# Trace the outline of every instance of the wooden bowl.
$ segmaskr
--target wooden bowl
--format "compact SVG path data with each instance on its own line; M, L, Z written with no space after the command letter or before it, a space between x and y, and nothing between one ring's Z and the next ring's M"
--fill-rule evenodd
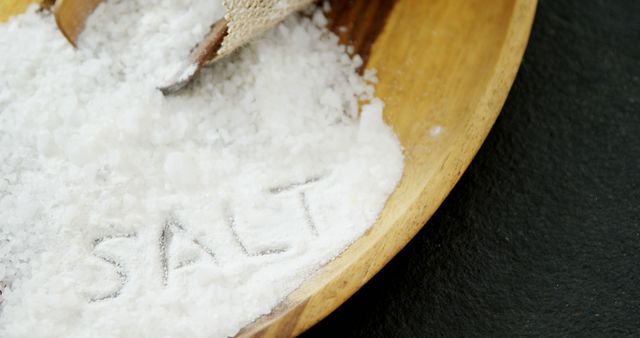
M368 60L367 67L377 69L379 80L377 95L385 101L385 121L392 126L404 147L406 157L404 175L399 185L388 201L377 223L337 258L322 268L306 281L269 315L260 318L242 330L237 336L278 337L296 335L318 322L341 304L373 276L417 233L446 197L467 167L487 135L501 109L517 71L527 42L536 7L536 0L334 0L330 24L344 42L351 43L356 51ZM30 0L2 0L0 4L0 21L22 10Z

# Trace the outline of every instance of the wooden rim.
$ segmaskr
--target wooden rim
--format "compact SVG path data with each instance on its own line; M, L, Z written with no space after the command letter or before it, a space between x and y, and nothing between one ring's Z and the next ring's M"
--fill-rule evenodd
M298 335L324 318L344 302L371 278L413 238L441 204L468 166L491 129L505 101L518 70L527 44L535 14L537 0L514 0L511 17L492 76L465 130L464 137L458 137L454 146L461 151L448 155L439 166L439 170L449 174L426 184L429 188L422 191L419 197L415 198L413 205L405 206L407 213L393 221L391 225L383 226L381 219L363 236L355 242L338 257L323 267L307 280L270 314L262 317L250 324L238 333L237 337L277 337ZM373 47L374 58L379 47L377 43ZM396 190L390 199L390 202L396 194L403 193ZM376 69L376 62L372 59L371 66ZM385 27L381 40L387 31ZM389 207L389 201L385 209Z

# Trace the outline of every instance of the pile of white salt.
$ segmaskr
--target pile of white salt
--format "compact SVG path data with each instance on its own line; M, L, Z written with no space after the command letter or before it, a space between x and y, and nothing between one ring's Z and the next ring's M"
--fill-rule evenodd
M383 103L374 97L371 74L362 78L355 72L362 60L350 57L326 27L323 12L293 17L231 57L204 71L197 83L178 95L165 97L155 88L181 68L192 46L207 32L209 25L224 14L220 0L114 0L103 3L92 16L76 51L62 38L50 16L36 13L35 8L0 26L0 258L0 283L6 284L0 309L0 337L222 337L231 335L278 304L319 266L329 261L372 225L401 176L403 159L400 145L382 118ZM359 108L359 101L371 102Z

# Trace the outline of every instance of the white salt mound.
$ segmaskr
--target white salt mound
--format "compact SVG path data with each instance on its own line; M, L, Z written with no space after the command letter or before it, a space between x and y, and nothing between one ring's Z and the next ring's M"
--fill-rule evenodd
M0 309L0 337L226 337L277 305L321 264L328 262L372 225L401 176L403 159L400 144L382 118L383 103L374 97L373 85L355 73L362 60L350 57L323 25L327 22L320 11L309 17L294 16L229 59L207 69L193 86L176 96L163 97L156 88L182 67L191 47L207 32L209 25L224 14L220 0L116 0L104 2L91 18L75 51L56 29L52 17L36 13L34 8L0 27L0 288L6 284ZM358 101L372 102L359 109Z

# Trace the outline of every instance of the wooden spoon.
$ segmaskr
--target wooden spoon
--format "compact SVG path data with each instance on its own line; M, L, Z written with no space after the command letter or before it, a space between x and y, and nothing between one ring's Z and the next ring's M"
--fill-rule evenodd
M228 33L228 22L223 18L213 24L208 34L194 47L184 68L179 71L169 82L169 84L158 88L164 95L173 93L183 88L191 82L200 72L203 67L211 62L215 61L223 41ZM77 48L77 43L79 36L84 29L87 19L103 0L44 0L41 5L45 9L53 7L57 25L59 29L73 46Z
M54 13L57 25L59 29L71 44L75 47L77 47L77 41L80 34L84 29L86 21L88 18L102 1L102 0L47 0L42 3L42 8L54 8Z
M226 36L228 27L225 19L221 19L212 26L210 31L196 47L192 51L184 69L179 72L170 82L170 84L157 88L165 95L173 93L183 88L194 79L205 65L215 58L225 36ZM72 45L76 48L79 36L84 29L87 20L101 2L103 0L44 0L40 6L44 9L53 8L53 10L58 28Z
M199 73L204 66L212 61L217 55L217 53L228 31L227 20L221 19L212 26L210 31L200 43L192 50L186 67L182 70L171 80L169 85L163 86L158 88L165 96L178 91L183 88L191 82Z

